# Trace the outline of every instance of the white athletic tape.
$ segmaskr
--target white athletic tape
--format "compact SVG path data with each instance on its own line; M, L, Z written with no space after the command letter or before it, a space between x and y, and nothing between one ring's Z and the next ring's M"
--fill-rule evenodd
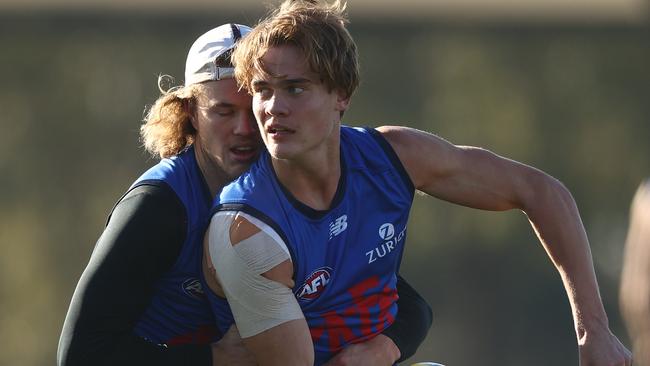
M295 297L290 288L283 284L266 278L262 274L290 258L289 252L285 244L272 229L258 220L252 221L248 215L247 219L256 225L260 231L233 246L230 239L230 227L236 215L242 213L230 212L219 212L213 216L208 231L210 260L228 300L240 333L244 339L291 320L300 319L304 317ZM270 235L269 230L275 235Z

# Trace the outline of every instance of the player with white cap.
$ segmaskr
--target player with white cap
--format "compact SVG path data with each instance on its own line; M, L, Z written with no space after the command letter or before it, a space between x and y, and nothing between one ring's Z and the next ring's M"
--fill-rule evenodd
M161 76L157 82L162 94L149 110L141 129L142 140L147 150L162 160L138 178L118 201L80 279L72 299L59 342L58 365L103 364L136 365L201 365L228 364L231 360L246 361L247 355L234 328L218 343L214 343L226 333L229 325L227 305L223 305L224 320L218 330L202 284L201 242L213 195L224 185L244 171L256 158L261 146L251 111L251 99L245 92L240 92L234 83L229 59L232 48L250 29L240 24L226 24L211 30L197 39L188 52L184 86L164 90L162 85L169 77Z
M202 34L192 45L187 56L184 85L165 90L162 85L170 78L162 75L157 81L162 94L149 110L140 131L145 149L162 160L137 179L115 205L74 293L60 339L57 361L59 366L97 364L142 365L200 365L255 364L241 343L236 328L229 328L232 320L225 300L214 297L212 311L207 298L210 294L202 278L201 244L213 197L227 183L242 173L256 158L262 147L252 112L250 95L238 88L234 80L230 55L236 43L250 31L249 27L238 24L225 24ZM418 323L425 334L431 324L429 306L406 283L399 289L406 293L404 307L411 309L402 320ZM404 354L412 354L424 335L404 331L415 326L404 326L400 336L389 334Z

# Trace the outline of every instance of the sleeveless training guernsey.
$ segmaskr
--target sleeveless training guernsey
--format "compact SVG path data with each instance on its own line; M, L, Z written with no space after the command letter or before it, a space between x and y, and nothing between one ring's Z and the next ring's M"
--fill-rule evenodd
M398 271L406 235L406 225L414 193L414 187L392 147L376 130L341 126L341 176L338 188L330 209L325 211L316 211L297 201L277 180L267 152L241 177L222 190L213 211L243 211L261 220L275 230L285 242L292 256L295 285L293 291L309 325L315 349L316 364L322 364L348 344L364 341L380 333L392 323L397 312L396 275Z
M227 302L217 300L211 307L203 290L205 286L202 271L202 246L204 234L208 221L212 198L196 161L193 146L177 155L162 160L138 178L129 190L142 185L165 185L172 189L185 209L187 221L186 226L186 236L180 253L172 268L161 278L157 281L150 305L137 323L134 330L136 334L154 343L171 345L199 343L204 344L216 341L232 322ZM215 322L214 310L221 321L224 316L224 321Z

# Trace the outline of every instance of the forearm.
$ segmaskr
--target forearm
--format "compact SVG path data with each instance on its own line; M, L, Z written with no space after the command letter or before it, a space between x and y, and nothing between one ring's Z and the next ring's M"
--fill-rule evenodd
M546 176L536 180L534 195L529 198L523 208L544 248L561 276L571 307L577 336L579 340L592 328L608 327L608 321L602 303L594 270L592 257L586 233L578 212L575 202L568 190L559 182L551 177Z

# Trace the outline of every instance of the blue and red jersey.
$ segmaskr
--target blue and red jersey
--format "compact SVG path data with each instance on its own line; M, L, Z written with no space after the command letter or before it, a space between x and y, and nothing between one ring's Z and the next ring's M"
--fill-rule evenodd
M230 185L223 189L215 205L214 211L243 211L263 221L275 230L286 243L292 258L296 285L293 290L308 323L314 344L317 365L325 362L348 344L364 341L380 333L392 323L397 312L396 274L399 268L406 237L407 222L414 193L414 186L396 154L386 140L376 130L342 126L341 131L341 176L336 195L329 210L316 211L296 200L280 183L274 173L268 153L264 153L251 169Z
M232 322L232 316L225 300L216 299L213 303L214 310L208 301L202 271L202 243L209 216L212 198L195 158L194 149L190 147L178 155L161 161L147 171L133 183L131 189L141 185L166 185L173 190L186 211L186 236L180 253L172 268L156 283L151 303L137 323L134 330L136 334L154 343L171 345L186 344L207 344L218 340ZM217 323L213 310L217 312L217 317L224 317ZM215 324L219 324L219 330Z

